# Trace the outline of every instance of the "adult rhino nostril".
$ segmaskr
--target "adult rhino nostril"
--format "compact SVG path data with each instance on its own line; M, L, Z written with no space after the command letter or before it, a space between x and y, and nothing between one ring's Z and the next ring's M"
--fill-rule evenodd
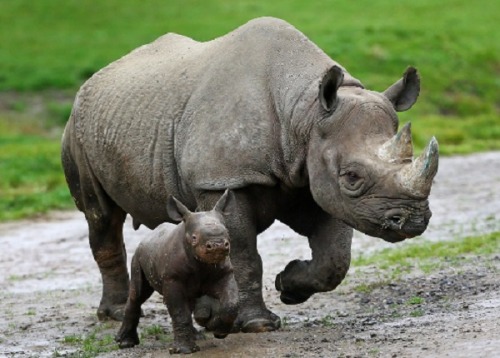
M229 241L224 241L224 247L225 249L229 249L230 245Z
M208 243L207 245L206 243L206 249L208 250L212 250L213 248L212 244Z
M398 215L396 215L389 218L389 220L393 223L398 225L401 224L402 220L402 217Z
M406 221L406 218L400 210L396 209L395 210L391 210L386 213L385 218L385 222L384 226L391 229L402 229Z

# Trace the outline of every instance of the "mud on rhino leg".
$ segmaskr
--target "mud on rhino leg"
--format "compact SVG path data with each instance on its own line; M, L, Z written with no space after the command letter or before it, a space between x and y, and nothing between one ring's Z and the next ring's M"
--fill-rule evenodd
M126 263L126 252L124 244L122 231L126 213L114 205L112 209L104 213L98 210L85 211L89 227L89 237L92 253L101 273L103 285L101 302L97 311L97 315L100 320L104 320L108 318L119 320L123 320L124 308L128 294L129 278Z
M245 194L235 190L236 201L229 210L230 214L225 217L225 222L229 232L231 243L230 257L234 270L239 292L239 312L234 324L232 332L263 332L276 330L281 326L281 319L267 308L262 297L262 277L263 271L261 258L257 250L257 232L255 220L255 213L249 199L250 195ZM206 319L207 311L216 314L218 302L205 296L202 300L198 300L195 309L195 318L198 313ZM210 210L223 192L205 195L200 210ZM211 307L207 307L210 303Z
M69 188L78 209L84 213L88 224L90 246L95 260L101 272L103 284L102 297L97 313L99 320L110 318L118 320L123 319L123 309L127 299L129 279L126 263L126 253L123 240L122 227L127 214L111 200L93 174L85 154L72 142L70 136L65 135L63 140L62 163Z
M284 304L298 304L304 302L312 295L317 292L324 292L333 290L342 282L350 266L351 252L351 244L353 233L353 229L342 222L333 218L327 214L310 211L310 218L305 215L300 219L288 222L289 226L299 233L308 237L312 253L312 260L294 260L289 263L282 272L277 275L275 283L276 289L281 292L280 298Z

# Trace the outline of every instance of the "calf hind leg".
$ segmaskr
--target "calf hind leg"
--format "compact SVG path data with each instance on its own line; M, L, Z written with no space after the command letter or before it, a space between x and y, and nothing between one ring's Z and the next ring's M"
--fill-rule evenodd
M126 304L123 322L119 331L115 338L118 343L120 348L128 348L139 344L139 337L137 333L137 327L139 323L141 312L141 306L152 294L154 290L147 280L138 262L137 263L135 257L132 262L132 275L128 299Z

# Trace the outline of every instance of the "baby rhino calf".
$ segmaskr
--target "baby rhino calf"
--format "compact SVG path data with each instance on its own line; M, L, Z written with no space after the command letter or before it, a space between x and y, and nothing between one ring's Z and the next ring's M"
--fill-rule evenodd
M153 235L140 243L132 260L130 289L123 322L116 338L120 348L133 347L139 343L137 328L141 312L141 306L152 294L155 290L161 294L171 317L174 335L174 341L169 349L170 353L190 353L200 350L195 341L197 332L193 325L192 314L196 300L202 296L211 296L220 302L220 309L217 316L202 324L214 333L215 338L224 338L230 332L238 311L238 290L229 256L230 245L228 232L224 224L224 211L230 201L234 201L232 192L226 190L212 210L205 212L190 212L185 206L172 196L168 199L167 210L171 219L183 222L171 229L172 225L162 224Z

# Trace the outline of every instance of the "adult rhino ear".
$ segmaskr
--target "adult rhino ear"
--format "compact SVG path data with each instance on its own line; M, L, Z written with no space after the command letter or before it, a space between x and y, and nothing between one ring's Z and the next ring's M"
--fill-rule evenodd
M335 65L330 68L323 77L320 83L319 88L319 99L321 104L324 109L328 112L332 111L335 107L337 100L337 91L342 83L344 76L343 71L340 67Z
M187 208L186 206L185 206L179 201L174 197L170 195L167 200L167 213L170 218L175 221L179 222L181 221L187 216L192 213Z
M217 202L214 208L214 210L224 215L225 215L229 214L226 211L230 204L232 202L235 200L233 192L228 189L226 189L226 190L219 200Z
M409 67L405 72L402 78L395 83L382 93L389 99L389 100L393 105L396 111L405 111L409 109L416 101L419 95L420 89L420 78L417 71L414 67Z

